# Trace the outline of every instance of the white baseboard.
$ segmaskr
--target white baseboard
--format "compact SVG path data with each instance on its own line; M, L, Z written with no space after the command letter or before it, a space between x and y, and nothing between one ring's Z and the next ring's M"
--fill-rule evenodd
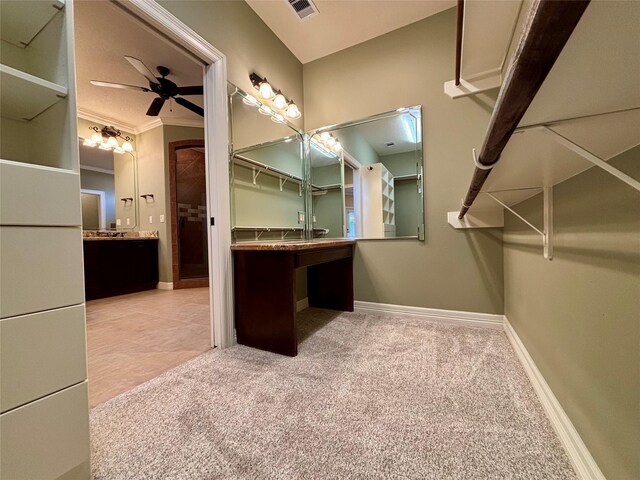
M171 282L158 282L157 287L157 289L164 290L173 290L173 283Z
M309 307L309 301L308 297L306 297L302 299L297 301L296 307L296 311L299 312Z
M604 476L600 470L574 426L555 396L515 331L505 316L504 319L504 329L540 400L542 405L568 456L580 480L605 480Z
M422 318L430 320L473 327L480 327L498 329L502 329L504 315L459 311L435 309L431 308L388 304L360 301L354 301L355 312L379 314L399 314Z

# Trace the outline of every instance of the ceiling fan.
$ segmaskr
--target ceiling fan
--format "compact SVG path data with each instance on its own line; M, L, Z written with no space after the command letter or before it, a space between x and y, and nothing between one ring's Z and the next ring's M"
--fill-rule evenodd
M123 57L140 73L149 81L149 88L145 87L92 80L90 83L96 86L114 88L135 90L145 92L151 92L159 95L152 102L146 113L149 116L158 116L166 100L174 99L176 103L201 116L204 117L204 110L199 106L183 98L183 95L203 95L203 86L188 86L180 87L166 78L170 73L170 69L163 66L158 66L157 70L161 77L156 77L154 73L140 60L134 57L128 56Z

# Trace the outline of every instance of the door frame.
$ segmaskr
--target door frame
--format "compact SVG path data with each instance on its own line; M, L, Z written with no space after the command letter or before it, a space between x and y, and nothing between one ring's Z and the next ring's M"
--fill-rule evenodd
M228 157L229 153L229 135L227 99L227 76L226 57L203 38L163 7L153 0L119 0L117 3L129 12L196 57L204 63L205 157L205 164L207 179L207 214L210 225L208 232L210 315L211 319L212 347L225 348L234 345L233 294L233 278L231 248L231 230Z
M171 233L172 281L174 290L175 289L205 287L209 287L208 277L188 278L180 278L180 247L178 226L179 222L179 215L177 197L177 177L176 173L177 165L177 152L183 149L187 149L192 147L205 148L205 141L201 139L173 141L168 144L169 158L169 169L170 211Z

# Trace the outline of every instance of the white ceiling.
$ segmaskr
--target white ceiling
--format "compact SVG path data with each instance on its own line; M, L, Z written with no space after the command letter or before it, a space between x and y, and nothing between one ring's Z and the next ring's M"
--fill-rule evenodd
M148 81L124 59L124 54L141 59L153 72L159 64L171 68L171 73L167 78L180 86L202 85L203 75L201 65L133 20L129 15L107 1L78 1L74 3L75 17L75 36L77 91L78 107L80 111L118 121L122 124L137 127L158 117L147 117L146 112L156 94L126 90L98 87L90 84L90 79L148 87ZM187 120L203 120L197 115L172 101L173 113L169 107L169 102L165 102L160 115L160 119ZM203 96L186 96L187 101L203 106Z
M248 4L303 64L366 41L440 12L456 5L456 0L340 0L313 0L319 11L317 15L301 20L289 5L287 0L245 0Z

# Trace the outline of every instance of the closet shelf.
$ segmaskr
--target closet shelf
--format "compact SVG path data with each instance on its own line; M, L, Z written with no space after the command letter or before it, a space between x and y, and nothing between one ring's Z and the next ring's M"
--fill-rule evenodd
M0 87L2 108L1 117L17 120L29 121L36 117L68 94L68 88L42 79L5 65L0 64Z
M64 0L36 1L29 1L3 0L0 4L0 35L3 40L20 47L24 47L28 45L59 11L63 9L65 4Z

